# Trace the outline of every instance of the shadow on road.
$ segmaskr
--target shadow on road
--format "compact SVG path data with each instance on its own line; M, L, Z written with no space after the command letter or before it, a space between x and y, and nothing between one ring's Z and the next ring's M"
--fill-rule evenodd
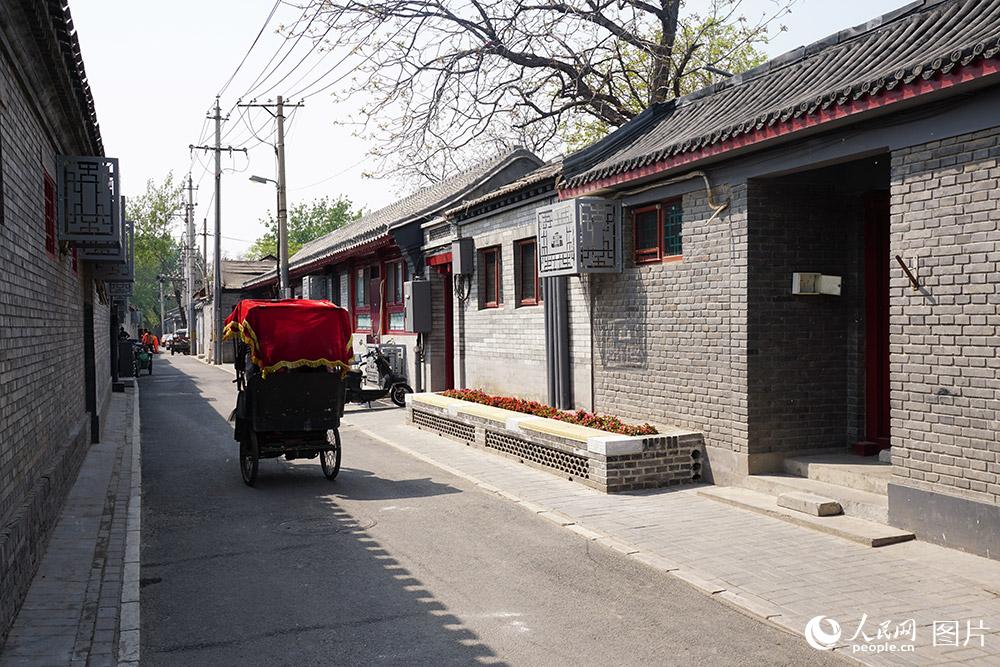
M214 664L441 664L504 663L368 532L378 519L344 509L338 499L367 500L398 499L459 492L452 487L422 479L383 479L369 471L349 467L352 443L344 436L344 467L335 483L324 479L317 463L302 466L263 460L257 489L246 487L240 478L231 424L225 420L236 398L230 376L203 367L191 358L157 365L157 375L140 378L144 494L142 528L142 633L144 665ZM198 384L181 369L200 376Z

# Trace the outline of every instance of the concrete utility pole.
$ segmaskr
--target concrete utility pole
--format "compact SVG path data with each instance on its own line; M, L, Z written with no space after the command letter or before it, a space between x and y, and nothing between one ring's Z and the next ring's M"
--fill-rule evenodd
M222 351L222 339L221 270L221 156L223 151L231 152L236 151L247 152L247 148L221 147L221 128L223 119L219 103L220 98L216 97L214 112L209 118L215 121L215 146L191 146L192 149L205 150L212 150L215 154L215 227L213 269L214 274L212 295L213 311L213 354L212 363L221 365Z
M194 286L195 280L194 256L195 252L194 209L193 195L194 191L191 174L189 172L187 191L188 189L188 197L186 221L187 233L185 273L186 284L188 336L192 354L197 353L194 321L194 305L193 301L195 290Z
M157 276L159 291L159 326L160 332L159 337L162 338L165 332L163 290L163 284L165 279L164 275L160 274Z
M285 149L284 110L286 106L295 108L305 106L303 102L286 104L283 97L278 95L275 104L240 104L241 107L255 107L264 108L275 118L277 127L277 141L275 147L278 165L277 184L277 205L279 272L279 297L284 298L292 298L289 276L289 265L287 218L287 190L285 164ZM275 106L275 112L271 112L270 106Z

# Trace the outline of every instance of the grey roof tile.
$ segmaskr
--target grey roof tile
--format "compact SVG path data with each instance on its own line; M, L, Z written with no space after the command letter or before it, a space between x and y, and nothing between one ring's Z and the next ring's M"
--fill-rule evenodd
M754 69L677 100L655 105L598 143L565 158L562 189L582 187L599 180L659 162L759 130L781 124L943 74L976 61L1000 56L1000 0L924 0L788 53Z
M508 164L519 158L527 157L538 160L533 154L523 149L515 149L479 164L448 179L420 190L303 246L289 262L292 268L357 247L387 234L390 229L454 205L464 194Z

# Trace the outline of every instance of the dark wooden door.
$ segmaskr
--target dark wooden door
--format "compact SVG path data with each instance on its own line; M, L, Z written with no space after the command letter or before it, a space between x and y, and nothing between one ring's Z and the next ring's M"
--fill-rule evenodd
M889 230L889 191L876 191L866 194L865 203L865 330L866 402L866 439L881 449L890 447L890 385L889 362L889 267L890 263Z

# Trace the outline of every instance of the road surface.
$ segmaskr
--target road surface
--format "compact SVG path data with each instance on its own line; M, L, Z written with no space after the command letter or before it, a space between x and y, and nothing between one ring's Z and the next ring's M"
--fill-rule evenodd
M225 420L234 404L233 376L189 357L158 356L153 375L140 377L143 470L141 612L143 665L471 665L806 665L843 664L838 658L812 650L801 640L746 616L665 575L582 538L443 471L343 426L343 469L335 483L324 479L317 461L262 461L256 489L241 483L231 425Z

